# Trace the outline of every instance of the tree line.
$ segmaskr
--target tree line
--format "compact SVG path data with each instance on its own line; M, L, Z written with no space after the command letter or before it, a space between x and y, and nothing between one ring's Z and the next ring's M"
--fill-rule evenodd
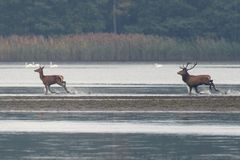
M240 41L240 0L199 0L195 1L191 0L6 0L0 2L0 34L4 36L9 35L42 35L46 36L61 35L103 32L112 33L130 33L147 34L186 39L201 37L222 38L233 41Z
M234 60L240 60L240 0L129 0L6 0L0 2L0 61L105 61L152 61L207 60L211 61Z

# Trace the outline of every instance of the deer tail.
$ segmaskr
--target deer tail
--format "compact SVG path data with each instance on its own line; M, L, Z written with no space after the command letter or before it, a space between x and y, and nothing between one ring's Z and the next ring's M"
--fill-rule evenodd
M64 77L61 75L59 75L60 81L63 82Z

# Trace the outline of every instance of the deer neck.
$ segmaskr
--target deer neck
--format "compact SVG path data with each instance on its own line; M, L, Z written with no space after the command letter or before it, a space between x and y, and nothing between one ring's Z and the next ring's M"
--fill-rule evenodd
M45 77L43 73L43 71L39 72L40 79L43 80L44 76Z
M182 80L185 82L187 82L190 76L187 72L186 74L182 75Z

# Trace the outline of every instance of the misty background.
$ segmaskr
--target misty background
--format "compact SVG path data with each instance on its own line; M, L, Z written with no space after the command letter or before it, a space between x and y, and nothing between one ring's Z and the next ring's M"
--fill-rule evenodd
M42 1L36 0L9 0L7 1L0 1L0 61L5 62L12 61L16 62L20 61L67 61L71 62L86 61L184 61L188 60L209 61L240 61L240 0L200 0L196 1L190 0L46 0Z

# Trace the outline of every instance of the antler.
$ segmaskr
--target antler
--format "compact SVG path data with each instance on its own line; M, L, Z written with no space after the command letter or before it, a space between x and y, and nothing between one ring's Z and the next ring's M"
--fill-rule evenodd
M192 63L188 62L187 63L185 67L183 63L183 66L180 66L180 69L182 69L186 68L187 70L188 65Z
M180 69L184 69L185 68L184 65L179 67Z
M187 61L186 66L182 65L184 66L180 66L180 69L184 69L184 68L188 70L190 70L194 68L197 64L197 63L196 61L192 67L188 69L187 67L190 66L188 65L192 63L188 62Z
M188 65L192 63L188 62L187 63L185 68L187 69Z
M195 63L192 67L188 69L187 68L188 65L192 63L190 63L188 61L186 68L187 70L190 70L194 68L197 64L197 62L195 62Z

